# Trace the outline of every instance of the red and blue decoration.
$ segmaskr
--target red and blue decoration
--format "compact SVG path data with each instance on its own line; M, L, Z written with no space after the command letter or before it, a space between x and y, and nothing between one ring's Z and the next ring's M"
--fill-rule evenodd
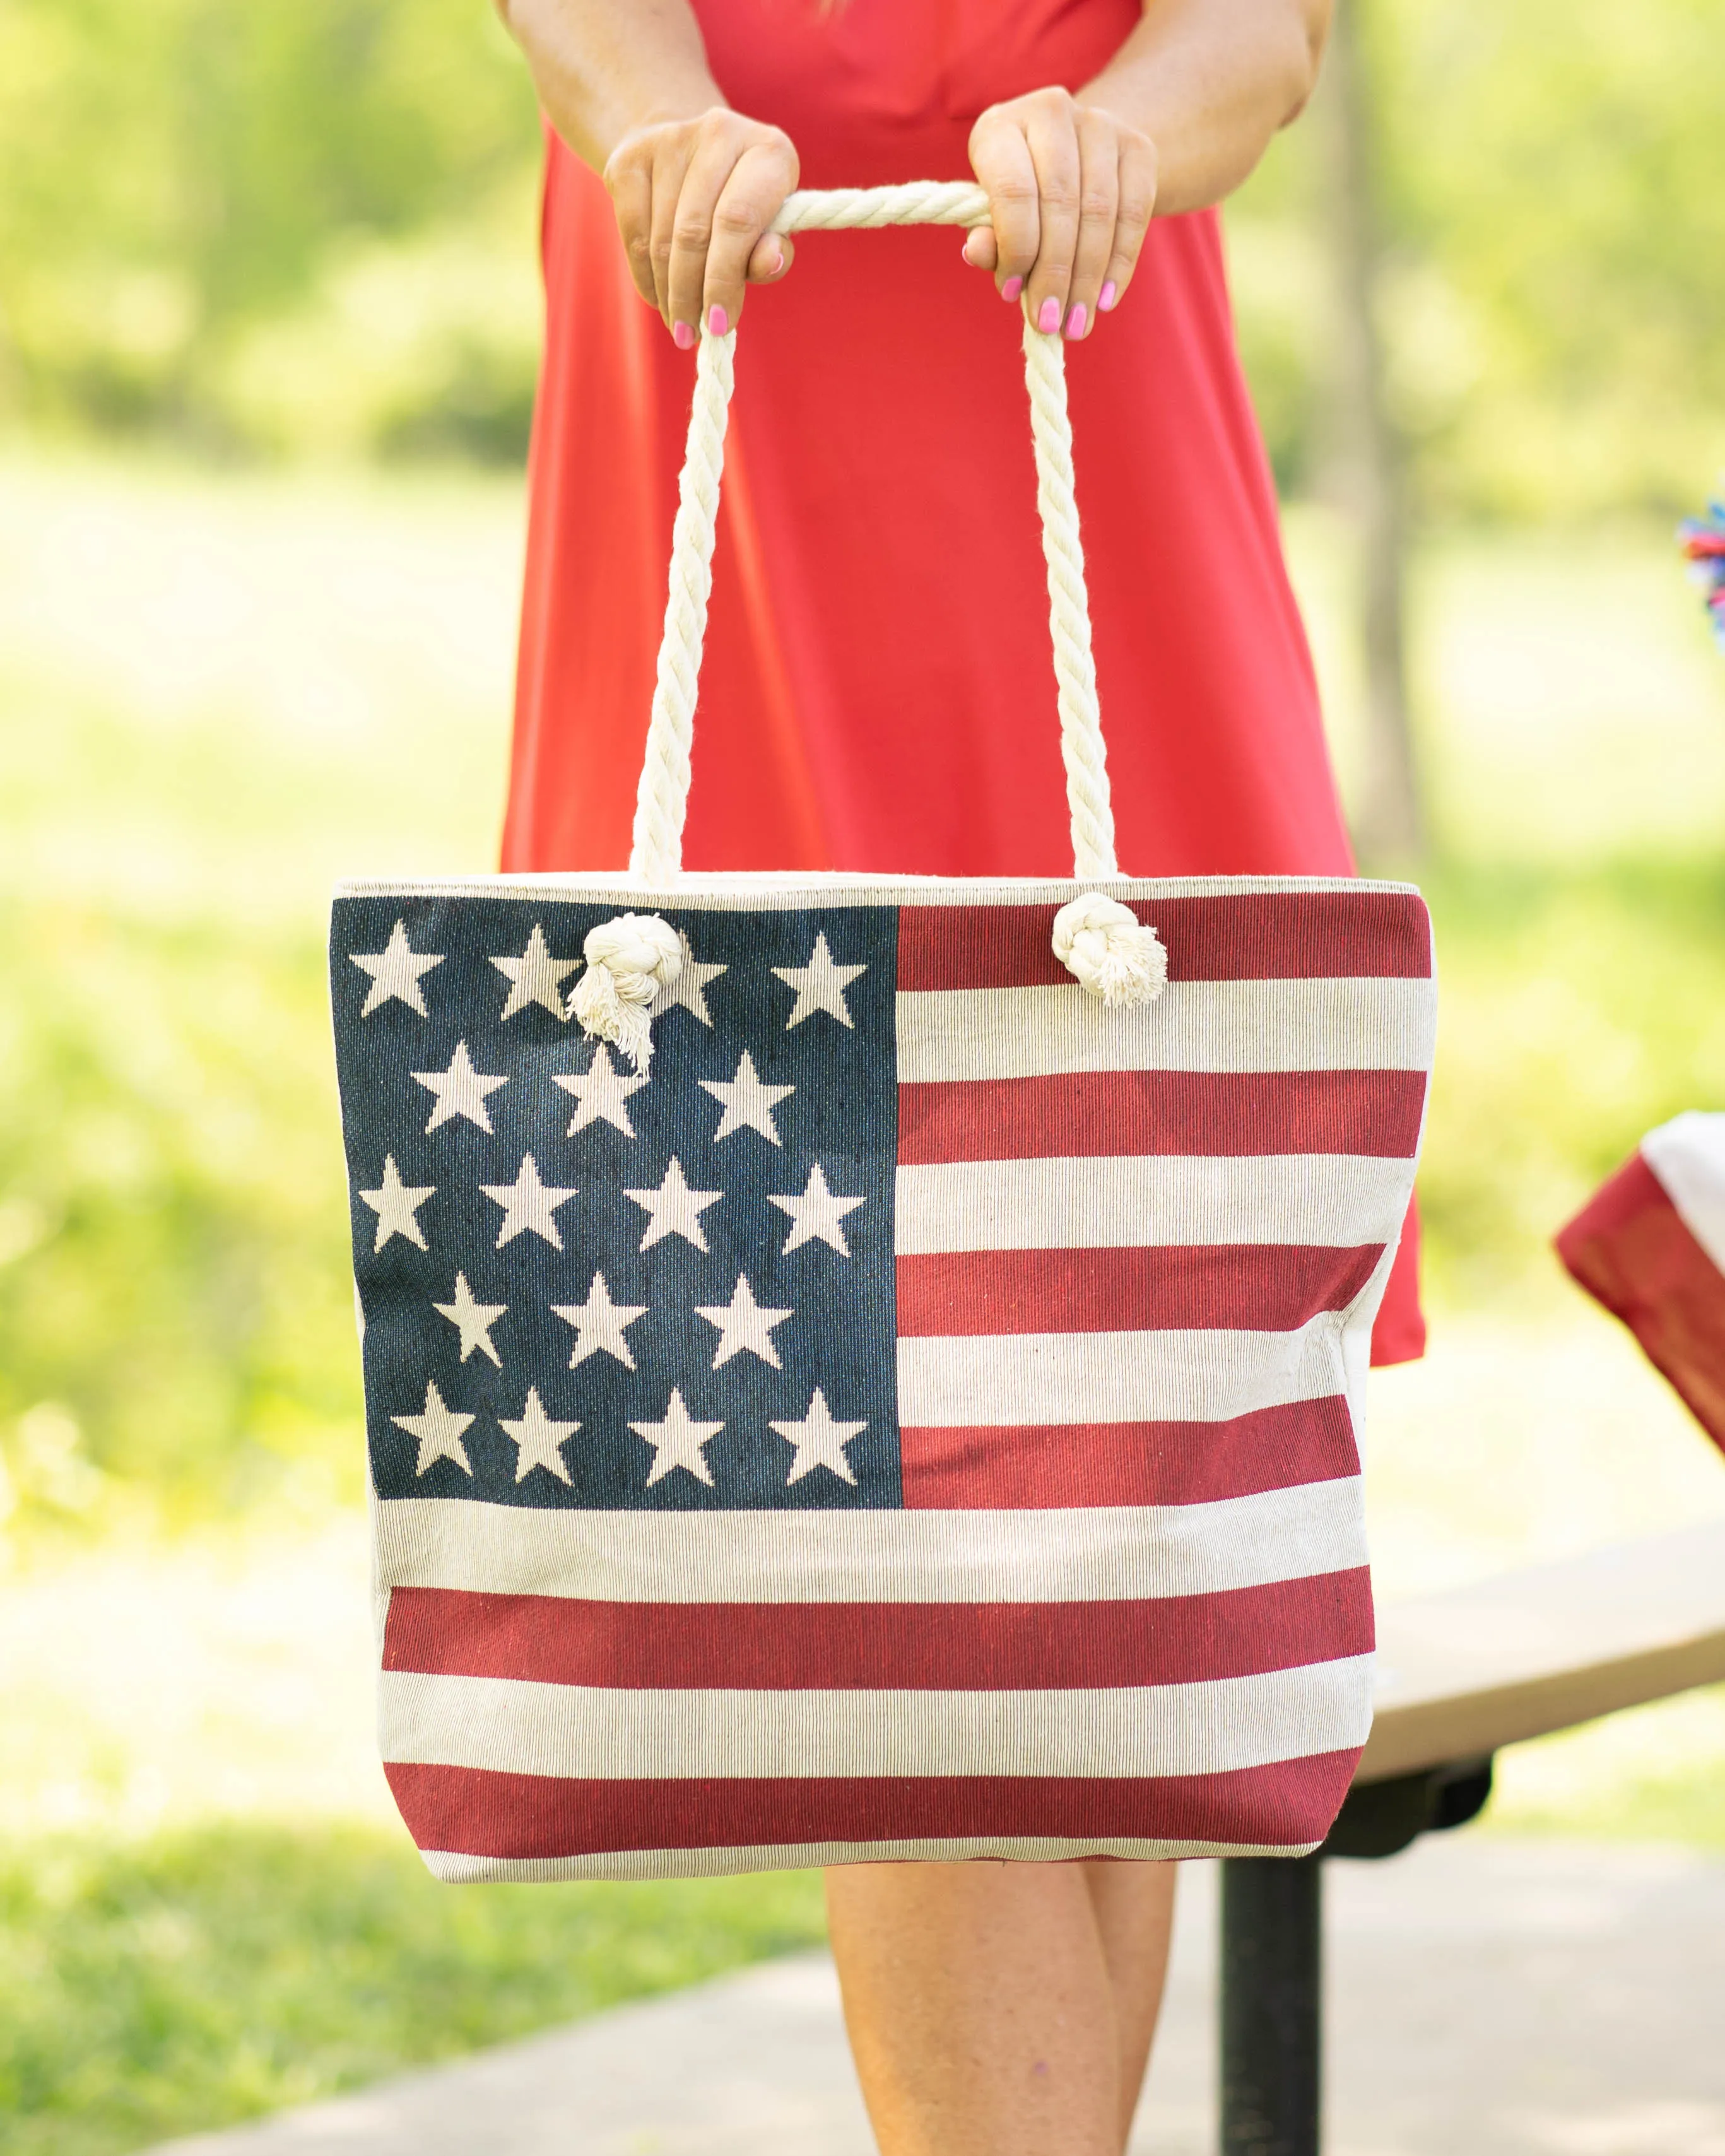
M1716 641L1725 651L1725 501L1712 500L1704 517L1685 519L1679 527L1679 537L1686 557L1693 566L1692 573L1707 593L1707 603Z

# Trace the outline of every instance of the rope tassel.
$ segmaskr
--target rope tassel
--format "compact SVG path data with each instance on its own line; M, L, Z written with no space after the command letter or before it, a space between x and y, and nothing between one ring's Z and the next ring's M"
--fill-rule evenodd
M1168 954L1153 927L1141 923L1127 906L1098 892L1082 894L1060 908L1055 918L1052 939L1055 955L1086 990L1109 1009L1145 1004L1159 996L1168 980Z
M647 1071L651 1060L650 1008L662 990L674 987L682 971L681 947L676 932L659 916L625 914L590 930L583 944L587 967L571 993L568 1010L588 1037L615 1045L638 1070Z

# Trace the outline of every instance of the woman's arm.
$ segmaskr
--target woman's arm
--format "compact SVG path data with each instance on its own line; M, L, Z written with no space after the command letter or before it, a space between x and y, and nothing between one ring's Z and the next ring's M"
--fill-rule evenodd
M1314 85L1333 0L1145 0L1143 19L1105 69L1076 94L1047 88L992 107L980 116L969 140L973 167L990 195L994 228L970 236L966 259L993 273L1004 298L1023 300L1033 320L1081 337L1126 292L1151 216L1196 209L1219 201L1251 172L1275 133L1299 115Z
M732 111L711 76L698 26L686 0L495 0L500 13L526 56L542 105L557 132L584 161L601 171L612 198L635 284L685 349L705 320L721 334L739 319L746 282L772 282L791 264L791 244L766 230L798 178L797 152L783 131Z
M1143 20L1108 65L1078 95L1115 112L1156 142L1158 156L1158 213L1173 214L1212 206L1250 176L1275 134L1298 116L1314 89L1332 10L1332 0L1147 0Z

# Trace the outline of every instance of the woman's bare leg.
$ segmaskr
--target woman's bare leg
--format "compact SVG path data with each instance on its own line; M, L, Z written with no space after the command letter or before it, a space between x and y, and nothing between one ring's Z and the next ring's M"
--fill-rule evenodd
M1166 1940L1172 1867L981 1863L850 1866L826 1874L830 1933L859 2076L882 2156L1119 2156L1154 2024ZM1093 1888L1091 1875L1102 1870L1138 1876Z
M1162 1999L1171 1936L1177 1867L1173 1864L1094 1862L1083 1866L1115 2003L1120 2076L1119 2146L1125 2147L1147 2070Z

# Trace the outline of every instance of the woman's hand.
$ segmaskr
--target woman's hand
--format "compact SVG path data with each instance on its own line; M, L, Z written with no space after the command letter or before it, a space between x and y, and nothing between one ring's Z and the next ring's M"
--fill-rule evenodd
M1024 301L1026 315L1041 330L1080 339L1125 295L1156 203L1158 153L1152 140L1100 105L1081 103L1065 90L1050 87L992 106L979 116L969 138L969 151L975 176L989 196L993 228L973 230L964 244L965 259L993 273L1003 299Z
M773 283L788 271L794 254L789 239L767 229L798 180L798 153L783 131L716 105L696 116L639 127L621 138L603 170L636 285L645 300L656 307L681 349L693 346L702 323L721 336L737 325L747 283Z

